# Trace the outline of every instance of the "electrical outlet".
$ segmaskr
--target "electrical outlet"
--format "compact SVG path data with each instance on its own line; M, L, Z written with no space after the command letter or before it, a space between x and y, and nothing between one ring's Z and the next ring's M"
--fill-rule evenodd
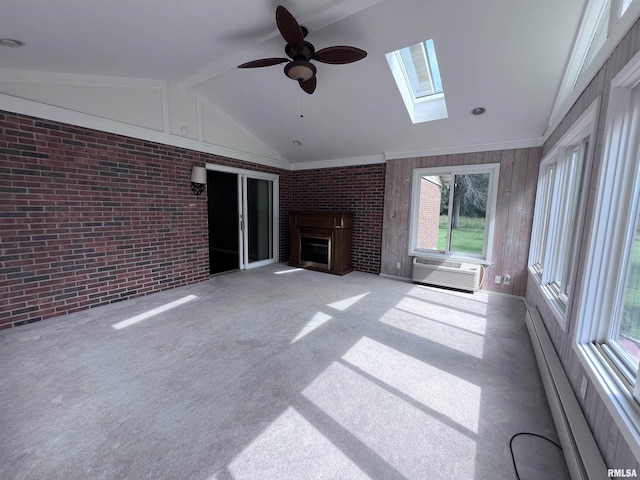
M503 280L503 284L508 285L510 284L511 280L511 276L509 275L504 275Z
M401 267L401 262L397 262L397 266L396 264L397 269L400 269Z
M502 277L497 275L496 274L494 281L496 284L500 284L502 280Z
M585 375L583 375L581 380L580 389L580 395L583 401L584 399L585 401L588 382L588 381Z

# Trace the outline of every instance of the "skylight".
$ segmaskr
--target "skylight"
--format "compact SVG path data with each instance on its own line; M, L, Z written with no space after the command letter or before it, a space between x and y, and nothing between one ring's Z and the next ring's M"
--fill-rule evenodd
M433 40L429 39L420 43L388 53L386 57L399 90L413 123L418 123L440 119L448 117L442 83Z

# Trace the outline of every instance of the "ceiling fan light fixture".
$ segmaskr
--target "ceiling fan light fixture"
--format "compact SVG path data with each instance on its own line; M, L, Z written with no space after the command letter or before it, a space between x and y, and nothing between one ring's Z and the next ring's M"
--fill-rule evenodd
M311 63L305 60L295 60L290 62L285 66L284 71L285 75L290 78L297 81L305 81L309 79L315 75L317 70L315 66Z

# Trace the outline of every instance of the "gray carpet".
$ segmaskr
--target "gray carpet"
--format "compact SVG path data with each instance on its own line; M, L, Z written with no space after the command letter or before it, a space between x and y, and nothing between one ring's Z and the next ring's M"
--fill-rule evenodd
M517 432L531 432L557 439L525 326L523 300L503 295L454 293L356 272L340 277L276 265L214 277L202 283L0 332L0 479L190 479L197 480L300 479L516 479L508 442ZM513 446L522 479L568 478L561 454L536 439L519 437Z

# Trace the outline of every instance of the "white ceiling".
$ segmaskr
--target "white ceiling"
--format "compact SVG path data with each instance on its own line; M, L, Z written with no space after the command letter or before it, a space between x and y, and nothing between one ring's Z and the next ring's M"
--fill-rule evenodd
M292 163L375 156L397 156L537 144L544 134L586 0L451 0L447 1L399 0L236 0L225 2L210 0L68 0L40 2L29 0L4 0L0 16L0 36L26 41L26 48L0 48L0 68L165 80L194 89ZM297 84L283 75L283 65L249 70L236 69L238 64L265 57L283 57L284 43L275 26L275 8L281 2L310 32L307 38L318 49L334 45L351 45L367 50L368 56L360 62L340 66L317 63L318 90L312 95L303 94ZM434 38L449 115L448 119L412 125L385 59L386 53L429 38ZM472 116L469 111L478 105L488 108L484 116Z

